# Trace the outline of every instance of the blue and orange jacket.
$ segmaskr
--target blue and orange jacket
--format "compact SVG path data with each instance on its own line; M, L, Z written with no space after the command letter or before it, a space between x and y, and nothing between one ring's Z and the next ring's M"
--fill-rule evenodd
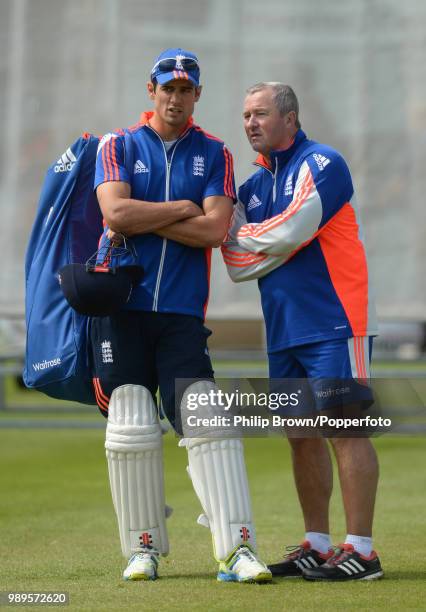
M272 152L269 163L260 154L255 163L260 167L239 189L239 201L235 208L228 236L222 248L222 253L230 275L235 282L258 279L267 333L268 352L274 352L293 346L332 339L377 334L377 328L374 303L371 296L366 256L350 172L343 157L330 147L308 140L302 129L298 131L289 149Z
M95 187L106 181L123 181L131 184L131 198L154 202L161 202L188 199L202 207L204 199L210 196L225 195L235 200L235 191L232 155L222 141L205 132L191 120L173 146L167 151L164 143L159 134L148 124L152 113L142 113L140 122L127 130L133 142L133 157L131 169L125 158L125 131L120 131L104 135L99 146L96 166ZM195 315L204 319L208 301L211 253L211 248L195 248L158 236L152 232L131 237L136 249L139 263L144 269L144 276L139 286L134 289L126 309ZM106 226L100 242L100 247L109 245Z

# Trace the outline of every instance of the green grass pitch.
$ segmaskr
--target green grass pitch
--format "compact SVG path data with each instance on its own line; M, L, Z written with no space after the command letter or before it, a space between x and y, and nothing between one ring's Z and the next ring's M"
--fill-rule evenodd
M70 596L70 610L297 610L332 609L336 610L425 609L426 583L425 459L426 441L424 437L382 437L374 440L381 464L381 477L376 513L375 546L380 554L386 577L380 581L339 584L306 583L302 580L275 580L272 585L219 584L215 578L217 566L212 557L209 532L194 523L201 510L185 471L186 451L177 447L177 440L171 433L164 438L167 501L175 510L168 522L172 554L160 562L161 579L156 582L125 583L121 578L122 560L107 478L102 430L59 429L0 429L0 591L68 591ZM303 536L303 527L292 478L288 447L285 439L246 439L245 446L260 554L267 561L278 560L286 544L297 544ZM334 542L339 543L345 534L341 502L336 478L331 510Z

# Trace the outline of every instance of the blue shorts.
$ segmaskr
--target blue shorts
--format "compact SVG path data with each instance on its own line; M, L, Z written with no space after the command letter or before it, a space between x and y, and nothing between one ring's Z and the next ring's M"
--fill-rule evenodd
M373 403L373 394L368 384L370 376L370 365L373 343L373 336L364 336L320 342L297 346L269 354L269 373L270 379L278 379L270 382L273 390L285 388L286 384L291 386L290 393L293 387L300 389L304 400L299 403L299 409L292 412L296 414L307 413L314 411L351 405L360 405L365 409Z

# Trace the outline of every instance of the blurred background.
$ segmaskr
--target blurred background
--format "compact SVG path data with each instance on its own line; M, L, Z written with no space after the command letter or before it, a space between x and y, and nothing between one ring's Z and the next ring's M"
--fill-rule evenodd
M309 0L93 0L0 0L0 192L2 263L0 270L0 355L23 354L24 255L46 169L84 130L99 134L137 122L140 112L150 107L145 85L156 55L166 47L183 46L199 54L204 90L194 118L203 128L224 139L234 153L237 184L251 173L254 154L247 142L242 125L242 106L245 89L259 80L278 80L293 85L300 100L302 126L310 138L324 142L342 151L351 169L363 220L372 279L376 292L381 334L377 344L380 354L411 360L420 358L425 350L426 276L424 270L426 248L424 152L426 148L426 3L422 0L325 0L315 3ZM264 339L257 283L231 284L219 254L215 252L208 323L215 331L211 346L217 350L263 351Z

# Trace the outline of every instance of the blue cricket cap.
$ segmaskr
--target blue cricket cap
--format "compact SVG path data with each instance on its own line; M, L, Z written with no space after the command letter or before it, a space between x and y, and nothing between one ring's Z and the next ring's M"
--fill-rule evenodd
M170 48L163 51L156 59L153 67L151 71L151 79L162 85L170 81L177 79L186 79L192 82L195 86L199 86L200 73L200 69L197 56L193 53L180 48Z

